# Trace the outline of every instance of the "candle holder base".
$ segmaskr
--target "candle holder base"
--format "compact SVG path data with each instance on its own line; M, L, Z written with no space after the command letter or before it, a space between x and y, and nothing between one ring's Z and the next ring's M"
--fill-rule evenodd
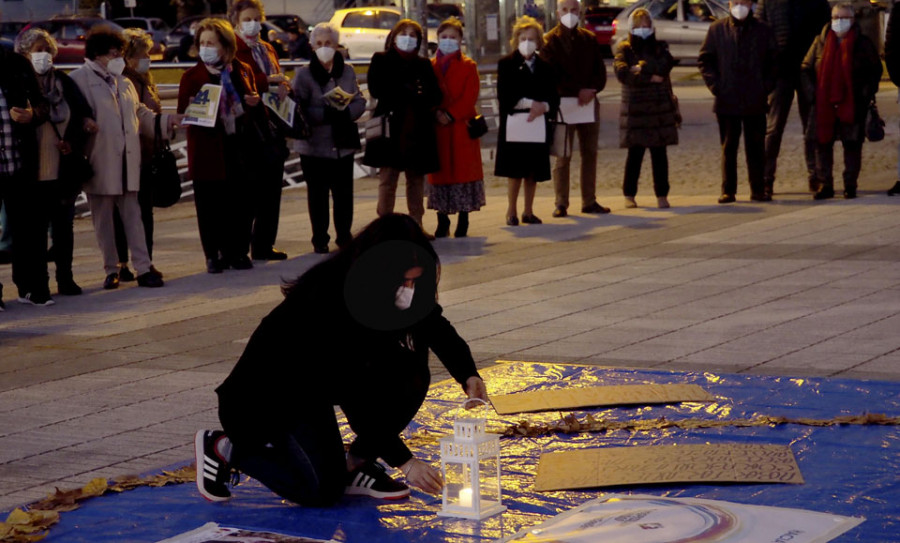
M453 517L474 520L481 520L503 512L507 510L508 507L494 503L478 512L476 512L470 509L464 510L456 507L450 506L437 512L437 515L441 517Z

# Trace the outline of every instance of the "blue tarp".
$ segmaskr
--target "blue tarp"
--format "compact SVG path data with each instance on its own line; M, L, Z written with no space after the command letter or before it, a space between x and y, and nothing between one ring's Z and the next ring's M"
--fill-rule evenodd
M408 500L389 502L350 496L331 509L312 509L286 504L252 479L234 488L232 501L216 504L203 501L193 484L140 489L85 501L80 509L62 514L62 521L51 529L47 542L155 542L209 523L349 542L468 542L497 540L609 491L715 499L749 504L792 507L850 516L864 516L867 520L835 541L900 542L900 429L896 426L819 426L785 425L741 428L679 429L506 438L501 439L503 500L509 511L481 522L437 517L441 498L414 491ZM574 411L580 418L589 413L596 419L620 421L665 418L746 419L762 415L823 419L871 412L900 417L900 383L634 370L537 363L507 363L482 371L492 394L575 386L611 384L688 383L700 385L716 397L717 402L611 408ZM578 448L728 442L789 445L807 482L802 485L754 484L643 486L585 491L534 492L533 485L540 453ZM439 466L438 438L452 432L453 419L474 414L459 409L463 396L457 383L447 381L434 385L428 400L406 432L407 441L418 456ZM488 430L498 431L518 421L549 422L559 420L559 411L501 417L483 407L475 415L488 417Z

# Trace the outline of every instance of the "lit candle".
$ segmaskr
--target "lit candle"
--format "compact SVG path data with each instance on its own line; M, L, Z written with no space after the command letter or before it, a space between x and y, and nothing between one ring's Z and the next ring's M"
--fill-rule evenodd
M460 506L468 508L472 507L472 487L465 487L460 490L459 495L459 502Z

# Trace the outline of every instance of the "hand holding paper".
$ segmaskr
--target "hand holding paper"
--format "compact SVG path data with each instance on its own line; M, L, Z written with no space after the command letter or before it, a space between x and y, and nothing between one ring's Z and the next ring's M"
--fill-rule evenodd
M338 85L324 95L323 97L327 105L342 112L346 108L354 97L355 93L352 94L345 91Z

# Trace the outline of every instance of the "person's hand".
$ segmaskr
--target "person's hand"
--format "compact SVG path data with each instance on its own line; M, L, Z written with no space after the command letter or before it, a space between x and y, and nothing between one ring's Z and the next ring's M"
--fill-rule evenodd
M531 106L527 120L528 122L532 122L535 119L542 116L546 112L550 109L547 104L543 102L534 101Z
M398 468L404 473L408 484L431 494L437 494L441 492L443 485L443 481L439 471L428 464L415 458L412 458Z
M651 76L650 81L652 83L663 83L665 79L661 76L655 74Z
M465 391L469 399L478 399L488 404L488 398L485 385L482 379L476 375L468 378L465 384ZM468 410L479 405L479 402L471 402L467 401L464 405Z
M578 105L582 106L586 105L593 101L596 95L596 89L581 89L578 94Z
M168 128L170 133L174 132L181 124L185 114L169 114L168 121Z
M254 93L255 94L249 94L244 96L244 100L247 105L251 107L254 107L259 104L261 99L258 94Z
M99 127L93 119L89 118L85 118L83 124L83 128L84 132L90 134L94 134L99 131Z
M280 101L283 101L288 95L291 89L290 84L286 81L279 84L277 94Z
M452 122L452 118L446 112L442 110L438 110L436 113L436 118L439 124L443 126L447 126Z
M636 64L630 68L630 72L636 75L641 73L642 67L640 64Z
M268 82L271 86L271 84L278 84L287 83L288 81L287 77L283 74L279 73L277 74L273 74L268 76Z
M72 152L72 148L70 144L63 140L57 142L56 146L59 151L61 155L67 155Z
M31 122L33 118L33 110L30 105L26 108L14 107L10 108L9 112L10 112L11 119L15 122L22 124L27 124Z

